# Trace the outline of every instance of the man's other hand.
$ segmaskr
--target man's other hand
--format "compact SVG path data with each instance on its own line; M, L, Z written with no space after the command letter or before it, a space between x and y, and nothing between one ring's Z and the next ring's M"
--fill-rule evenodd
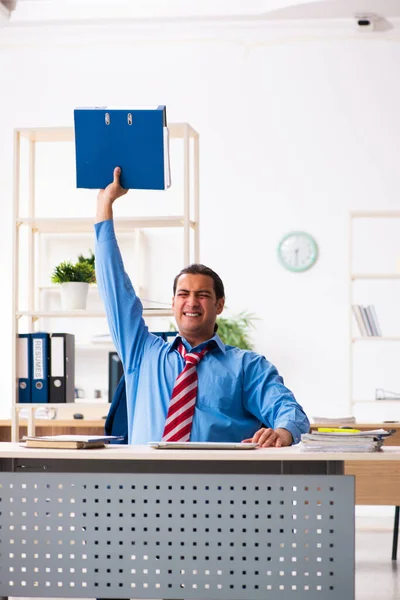
M293 443L293 439L291 434L288 430L281 428L274 429L270 428L262 428L255 432L254 437L243 440L242 439L242 443L258 443L260 447L264 448L269 447L278 447L289 446Z

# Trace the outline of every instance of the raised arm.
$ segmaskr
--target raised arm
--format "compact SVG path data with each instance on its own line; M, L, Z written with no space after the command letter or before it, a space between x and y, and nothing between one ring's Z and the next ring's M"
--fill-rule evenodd
M113 202L128 191L120 186L119 180L121 169L115 168L113 182L104 189L99 191L98 196L95 230L95 254L96 276L98 287L106 312L111 335L115 346L122 361L125 373L135 369L141 360L149 334L143 318L143 307L124 268L122 257L116 240L113 217Z

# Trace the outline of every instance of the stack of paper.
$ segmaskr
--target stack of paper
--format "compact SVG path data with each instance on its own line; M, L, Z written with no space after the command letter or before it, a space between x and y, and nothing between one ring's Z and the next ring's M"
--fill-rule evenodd
M365 431L349 430L341 430L324 428L315 432L301 435L301 451L310 452L374 452L380 450L386 437L390 436L393 432L381 429Z
M314 423L327 424L337 425L338 426L351 425L356 423L356 420L354 416L331 417L327 416L322 417L318 416L313 416L312 418Z

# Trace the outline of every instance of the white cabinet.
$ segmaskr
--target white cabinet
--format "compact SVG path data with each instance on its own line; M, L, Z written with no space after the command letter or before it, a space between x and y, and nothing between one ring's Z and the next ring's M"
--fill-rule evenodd
M90 323L95 323L95 329L99 334L108 331L104 311L95 286L90 287L88 309L80 311L62 311L57 287L50 284L51 270L61 260L77 260L77 254L87 254L88 249L94 249L93 227L96 204L96 190L75 190L74 128L56 128L15 129L14 144L13 254L13 282L12 381L17 383L17 363L16 340L18 333L65 331L76 334L76 359L77 367L86 361L94 360L101 355L104 365L112 344L94 344L90 335ZM169 190L161 192L133 190L116 204L114 213L116 230L122 253L135 274L133 282L145 308L144 313L146 320L172 316L170 305L172 279L165 284L163 278L168 271L169 257L175 255L174 274L186 265L199 260L199 135L189 124L169 124L172 178L172 185ZM15 384L16 394L13 400L12 421L12 441L18 440L18 412L23 407L29 407L29 434L34 432L34 410L39 404L18 404L18 388ZM162 286L164 302L158 302L148 296L149 280L153 287ZM150 249L157 247L157 238L161 248L152 259ZM96 369L98 374L104 378L104 369ZM67 250L72 252L75 259L66 255ZM96 387L104 388L104 382ZM149 259L144 266L144 258Z
M387 391L387 397L391 393L400 394L400 371L398 367L400 350L400 237L399 233L400 219L400 211L355 211L350 214L350 276L349 280L350 312L349 383L350 411L359 419L366 421L398 420L400 413L400 399L375 400L375 389L383 389ZM361 336L350 307L355 304L375 306L378 320L382 332L382 336Z

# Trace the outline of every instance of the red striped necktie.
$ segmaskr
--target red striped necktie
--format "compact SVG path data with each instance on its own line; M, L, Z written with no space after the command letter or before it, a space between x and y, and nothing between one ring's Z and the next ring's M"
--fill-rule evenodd
M191 429L196 400L198 384L197 366L202 359L209 350L207 346L199 352L187 352L183 344L179 343L178 350L185 360L185 367L176 379L170 402L166 421L163 434L162 441L169 441L184 442L190 440Z

